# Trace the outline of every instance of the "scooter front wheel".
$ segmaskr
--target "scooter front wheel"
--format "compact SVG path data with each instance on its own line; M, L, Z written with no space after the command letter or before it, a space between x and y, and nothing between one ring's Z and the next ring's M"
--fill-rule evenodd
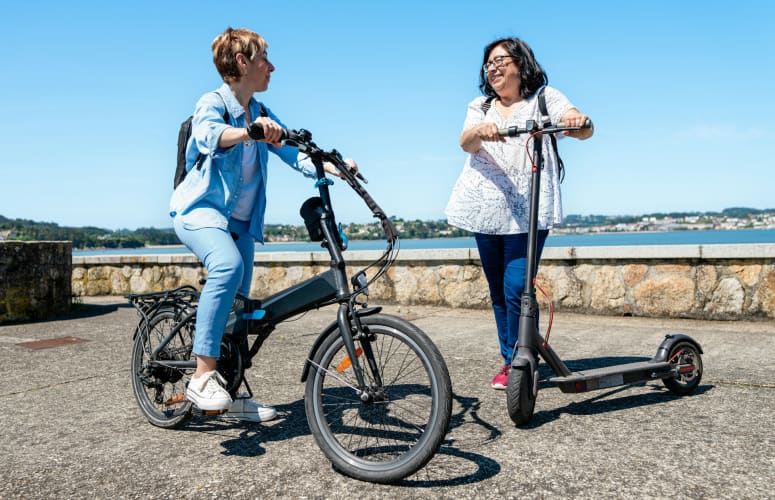
M519 369L511 368L508 377L508 384L506 390L508 412L510 417L515 424L519 426L528 424L532 418L534 412L535 402L535 398L533 394L533 375L529 369Z

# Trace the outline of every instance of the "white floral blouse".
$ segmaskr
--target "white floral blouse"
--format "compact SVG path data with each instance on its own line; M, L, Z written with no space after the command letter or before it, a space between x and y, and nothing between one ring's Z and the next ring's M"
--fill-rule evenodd
M487 234L511 234L526 233L528 228L531 164L525 146L528 137L524 135L499 142L483 141L479 151L469 156L455 185L446 209L447 221L452 225L469 231ZM542 173L538 229L548 229L562 221L562 211L558 162L548 136L543 138L544 169ZM502 117L494 102L485 115L480 108L486 97L478 97L469 103L463 130L484 122L495 122L499 128L514 126L524 127L527 120L540 120L537 93L527 99L507 118ZM544 93L547 109L552 123L556 123L569 110L574 107L559 90L546 86ZM529 149L532 156L533 146L531 141Z

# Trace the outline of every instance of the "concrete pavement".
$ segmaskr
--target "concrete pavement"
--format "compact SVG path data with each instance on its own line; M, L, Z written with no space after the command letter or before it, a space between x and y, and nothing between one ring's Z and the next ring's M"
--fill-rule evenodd
M266 424L246 424L212 420L195 420L181 430L162 430L149 425L136 407L129 378L131 335L137 315L122 297L90 297L72 314L52 321L0 326L0 391L1 439L0 498L268 498L272 497L457 498L670 498L772 498L775 487L775 362L775 325L771 322L715 322L558 314L553 327L551 345L571 365L596 366L652 357L664 333L679 332L693 336L705 349L703 381L694 395L678 398L659 382L576 395L549 389L540 391L533 423L529 428L515 428L507 415L504 393L491 390L488 383L499 367L494 325L490 311L397 306L385 310L412 320L437 343L448 364L454 389L453 423L444 445L427 467L398 485L373 485L346 478L333 470L308 431L303 405L303 386L299 381L302 365L317 331L334 318L334 308L315 311L279 327L265 344L247 375L258 401L276 406L283 418ZM36 350L18 345L25 342L73 336L87 341Z

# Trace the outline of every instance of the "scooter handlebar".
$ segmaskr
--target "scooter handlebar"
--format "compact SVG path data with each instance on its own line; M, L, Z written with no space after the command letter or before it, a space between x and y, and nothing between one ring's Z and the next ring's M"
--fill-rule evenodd
M539 126L537 122L530 120L526 122L526 126L522 128L514 126L506 128L499 129L498 134L502 137L515 137L523 134L538 133L556 133L583 129L592 127L592 122L588 117L582 127L569 127L563 122L559 122L556 124L543 127Z

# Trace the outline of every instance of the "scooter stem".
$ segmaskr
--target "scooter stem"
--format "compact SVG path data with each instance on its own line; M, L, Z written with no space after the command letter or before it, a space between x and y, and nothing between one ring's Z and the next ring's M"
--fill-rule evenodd
M531 176L528 235L526 268L524 290L522 294L518 346L519 352L528 351L534 357L535 348L538 343L536 323L538 306L536 298L534 281L537 273L537 253L538 213L540 201L540 191L541 175L543 167L542 135L533 135L534 163Z

